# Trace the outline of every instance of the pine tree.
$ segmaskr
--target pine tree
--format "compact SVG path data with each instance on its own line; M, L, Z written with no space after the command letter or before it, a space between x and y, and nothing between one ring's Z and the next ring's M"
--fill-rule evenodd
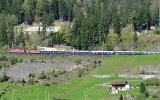
M84 16L82 11L81 10L78 14L77 12L76 18L75 16L73 26L71 32L72 30L71 34L72 32L71 37L71 42L72 46L73 46L78 49L81 49L81 35L80 31L83 19L84 19Z
M120 95L120 96L119 100L123 100L123 95Z
M34 20L35 14L35 7L34 0L25 0L22 6L23 11L24 9L25 15L25 20L27 24L32 24Z
M44 14L48 13L48 7L49 5L48 0L37 0L36 9L37 15L38 17L42 17Z
M102 14L99 21L98 30L99 39L99 43L102 44L102 42L105 42L107 38L108 34L109 26L107 23L107 16L106 18L105 14Z
M6 18L4 13L0 14L0 46L3 46L8 43L7 36L7 29L6 22Z
M42 22L43 26L49 27L47 26L51 26L54 21L54 17L53 13L49 13L47 14L48 13L44 14L43 19L43 24Z
M49 3L50 8L49 6L50 11L49 9L50 13L53 13L54 15L54 19L57 20L59 19L59 9L58 2L59 4L58 0L51 0Z
M11 47L14 40L14 34L15 36L14 31L14 26L17 25L18 21L18 19L14 14L12 15L7 15L6 18L7 34L8 41L8 45Z
M149 98L149 94L150 95L148 91L145 93L145 97L148 98Z
M93 37L95 36L95 32L94 34L95 30L96 26L95 28L94 18L91 16L89 16L85 18L84 19L82 22L82 24L80 30L81 44L82 49L85 50L89 49L89 47L93 46L93 45L95 41L93 40L96 40L97 37Z
M140 86L140 93L145 94L146 92L146 87L144 83L141 83Z

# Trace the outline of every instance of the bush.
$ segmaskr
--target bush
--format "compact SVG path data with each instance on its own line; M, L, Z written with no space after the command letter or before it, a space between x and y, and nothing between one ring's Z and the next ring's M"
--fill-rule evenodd
M159 30L155 30L157 31L154 31L154 33L160 35L160 31Z
M137 96L135 100L145 100L145 96L142 94L141 94Z
M34 79L33 78L29 78L28 81L29 86L30 85L34 85L35 83Z
M0 82L4 82L9 80L9 77L5 75L4 75L0 78Z
M35 62L34 61L34 59L31 59L31 63Z
M44 71L43 71L40 76L39 79L46 79L46 76Z
M123 96L121 94L119 100L123 100Z
M0 65L0 70L2 67L2 65Z
M84 69L80 68L79 71L79 77L82 77L84 74Z
M21 59L20 58L19 63L22 63L23 61L23 59Z
M26 83L25 78L24 80L23 78L22 83Z
M145 94L146 90L146 85L143 83L141 83L140 86L140 93L141 93Z
M34 78L36 76L34 74L30 73L29 76L29 78Z
M76 65L82 64L81 63L81 59L77 59L74 61Z
M48 82L46 82L45 81L44 86L50 86L52 85Z
M160 83L158 79L152 78L153 79L148 79L144 81L144 84L147 86L159 86Z
M145 93L145 97L148 98L149 98L150 95L148 91Z
M155 94L151 96L153 97L151 98L159 98L159 96Z
M4 51L8 51L9 49L9 45L6 45L2 47L3 52Z
M11 58L11 65L13 65L17 63L17 61L18 63L17 58Z
M0 59L0 61L8 61L8 58L5 56L1 56Z

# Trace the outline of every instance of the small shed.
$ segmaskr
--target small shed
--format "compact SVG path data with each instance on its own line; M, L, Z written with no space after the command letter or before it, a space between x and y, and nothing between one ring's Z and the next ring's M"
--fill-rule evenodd
M119 81L115 82L112 82L111 86L112 84L112 86L109 91L112 93L110 94L115 94L119 92L120 91L125 91L131 88L130 87L130 86L127 81Z

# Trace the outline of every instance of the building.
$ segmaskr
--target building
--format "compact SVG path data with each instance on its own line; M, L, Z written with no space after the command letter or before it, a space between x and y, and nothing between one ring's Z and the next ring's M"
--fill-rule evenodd
M130 89L130 86L127 81L119 81L117 82L112 82L111 86L112 84L112 86L109 91L112 93L110 94L115 94L120 92L118 91L125 91Z

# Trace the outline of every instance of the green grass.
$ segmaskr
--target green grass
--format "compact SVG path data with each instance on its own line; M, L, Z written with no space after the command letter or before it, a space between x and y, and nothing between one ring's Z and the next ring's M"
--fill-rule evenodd
M94 70L88 75L80 78L76 78L70 81L69 83L65 84L61 84L48 87L48 89L47 90L50 96L50 100L51 100L53 96L61 98L65 98L73 100L84 100L85 98L85 91L87 91L88 96L88 100L110 100L110 98L115 97L119 97L121 93L122 94L128 94L126 93L133 94L137 94L139 93L139 89L133 89L126 92L120 92L120 94L112 95L110 95L108 89L110 88L108 87L103 87L95 86L95 84L106 83L111 83L112 81L125 80L138 80L131 83L132 86L138 86L142 80L136 79L127 78L113 77L106 79L101 79L95 78L91 75L100 74L115 74L123 71L129 68L136 68L140 67L144 65L160 65L160 55L146 55L144 56L114 56L110 58L107 58L103 60L102 67ZM31 86L26 86L10 85L10 89L21 90L19 89L26 90L24 89L33 91L30 93L19 93L15 92L14 95L13 94L13 92L7 92L3 97L5 96L9 98L9 100L11 100L12 96L15 98L14 100L19 97L23 100L37 100L37 94L39 98L38 100L45 100L45 95L46 87L37 85ZM7 83L0 83L0 89L6 86Z
M160 55L145 55L143 56L116 56L109 58L111 59L106 59L102 65L104 67L99 68L101 69L96 70L95 74L113 74L123 71L125 69L132 68L136 68L141 67L145 65L158 65L160 64L159 60L160 62Z

